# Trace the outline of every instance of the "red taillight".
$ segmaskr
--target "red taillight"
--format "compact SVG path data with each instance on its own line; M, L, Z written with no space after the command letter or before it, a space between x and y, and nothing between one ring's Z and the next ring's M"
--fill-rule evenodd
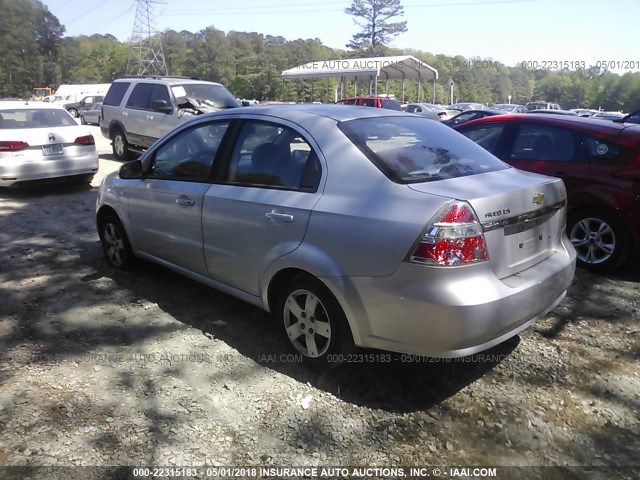
M445 112L438 112L438 115L437 113L438 118L442 118L448 115L447 114L446 112Z
M76 144L85 145L93 145L95 144L94 137L91 135L85 135L87 136L82 136L75 139L74 143Z
M29 148L29 144L27 142L19 141L0 141L0 152L5 151L9 151L13 152L23 150Z
M482 228L471 206L465 202L451 202L444 206L431 220L413 253L409 256L411 262L430 265L448 266L463 265L480 262L489 260Z

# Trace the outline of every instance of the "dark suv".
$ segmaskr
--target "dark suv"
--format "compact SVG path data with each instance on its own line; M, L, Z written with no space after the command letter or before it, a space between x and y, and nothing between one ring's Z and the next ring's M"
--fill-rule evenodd
M133 152L140 153L151 145L159 138L187 118L212 111L240 106L235 97L222 84L183 77L157 77L130 77L118 79L113 82L103 101L100 125L103 136L112 140L113 155L120 160L128 160Z
M567 232L578 254L578 263L593 270L611 270L623 263L631 254L640 259L640 147L640 126L587 118L566 116L520 114L516 115L488 117L470 122L454 128L505 162L520 169L562 178L567 188L568 206ZM543 197L539 204L544 207Z
M64 104L64 108L75 118L79 117L81 112L88 111L94 109L95 104L103 102L104 96L98 95L92 95L90 96L86 96L78 102L68 103Z

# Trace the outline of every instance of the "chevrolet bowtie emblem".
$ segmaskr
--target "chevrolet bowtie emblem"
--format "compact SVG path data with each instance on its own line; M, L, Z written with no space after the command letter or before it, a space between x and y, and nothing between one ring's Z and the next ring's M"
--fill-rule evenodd
M50 143L51 142L55 142L56 138L54 134L50 133L48 138L49 138Z
M536 193L533 195L532 202L534 203L539 205L539 204L543 203L544 199L544 193Z

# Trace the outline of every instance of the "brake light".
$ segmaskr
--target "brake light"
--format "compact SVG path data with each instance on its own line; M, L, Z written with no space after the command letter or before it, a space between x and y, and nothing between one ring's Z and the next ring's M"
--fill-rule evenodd
M29 143L22 141L0 141L0 152L4 152L9 151L13 152L23 150L29 148Z
M447 116L447 112L438 112L438 115L437 113L438 118L442 118L446 116Z
M91 135L85 135L87 136L82 136L75 139L74 143L76 144L83 145L93 145L95 144L94 137Z
M489 259L484 236L481 225L474 211L468 203L461 201L455 201L447 204L431 219L422 236L417 246L409 258L411 262L429 265L448 266L464 265L486 261Z

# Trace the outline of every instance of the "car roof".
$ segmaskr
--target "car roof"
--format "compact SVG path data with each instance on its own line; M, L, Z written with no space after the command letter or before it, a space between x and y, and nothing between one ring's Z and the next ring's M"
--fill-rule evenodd
M419 117L402 111L392 110L362 106L325 104L295 104L293 105L263 105L242 107L241 109L234 109L224 110L220 112L213 112L207 115L213 116L222 115L227 115L235 113L238 115L255 114L278 117L295 121L305 119L309 119L315 116L325 117L340 122L358 119L380 117Z
M529 113L525 114L515 114L495 116L490 116L470 121L455 127L466 128L477 124L486 123L497 122L525 121L529 123L535 123L562 126L588 132L608 130L612 133L621 132L626 129L631 128L627 125L613 122L609 120L601 120L576 116L571 116L556 114L534 115Z
M190 77L169 77L147 76L133 76L131 77L124 77L114 80L114 82L127 82L138 81L142 82L166 84L173 85L196 84L201 84L203 83L217 85L223 85L217 82L213 82Z
M52 109L65 110L60 104L47 102L13 101L4 101L0 103L0 109L31 109L35 108Z

